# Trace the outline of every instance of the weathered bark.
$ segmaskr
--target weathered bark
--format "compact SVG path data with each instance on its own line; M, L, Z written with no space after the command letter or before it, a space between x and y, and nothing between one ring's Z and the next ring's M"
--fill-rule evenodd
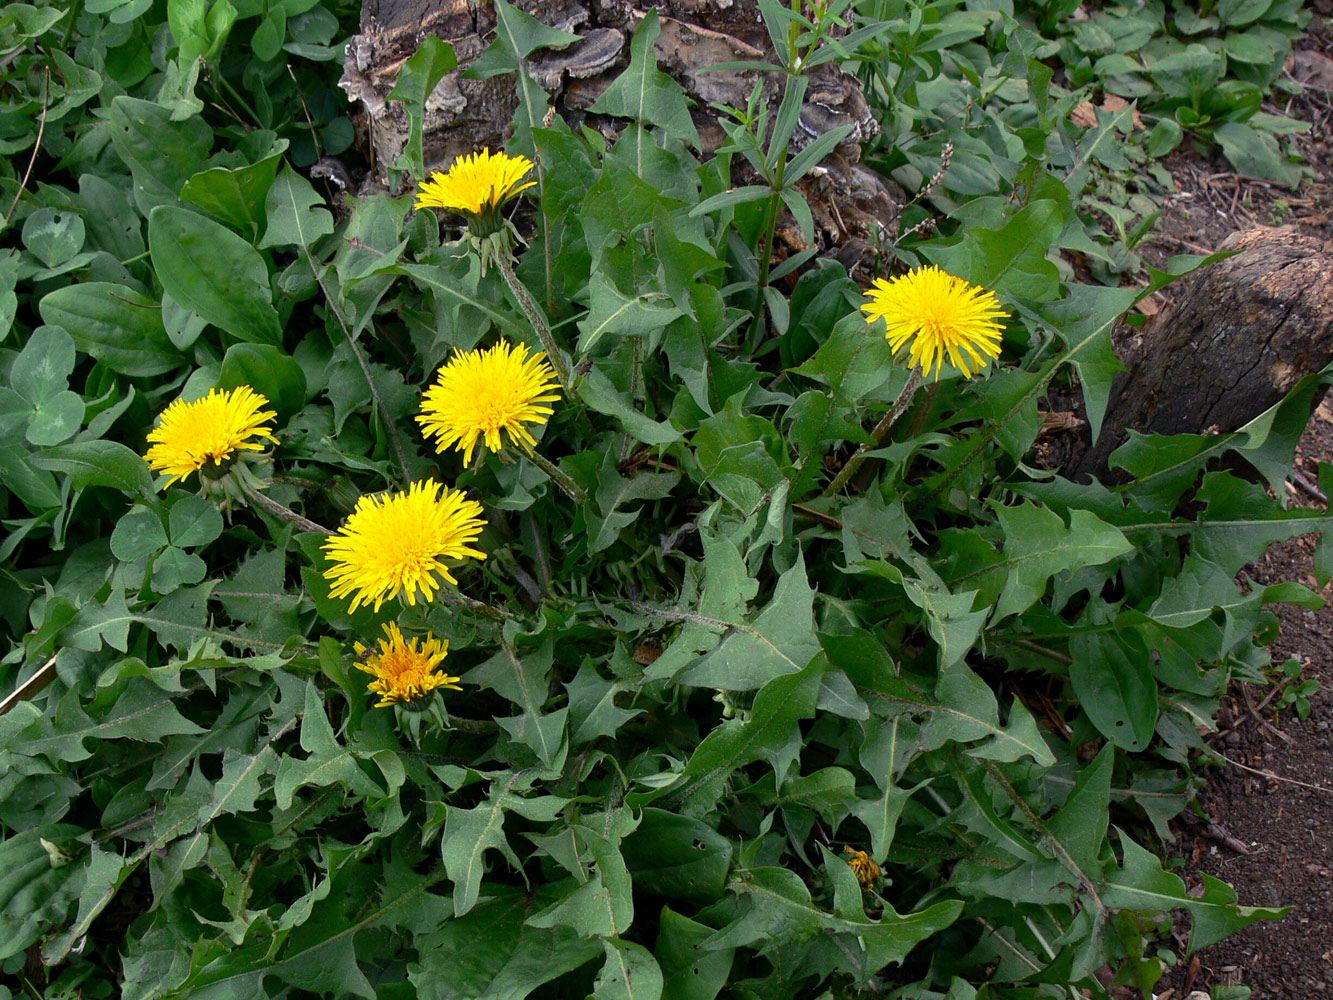
M424 124L424 150L427 167L441 169L464 152L503 145L519 99L511 76L466 80L463 74L494 38L495 17L492 5L471 0L362 0L361 32L349 42L341 88L363 105L376 167L381 174L405 147L408 125L401 103L387 100L401 67L429 33L452 43L459 60L458 69L446 75L427 100ZM712 105L744 106L758 80L771 107L781 99L781 75L749 71L706 72L707 67L725 62L771 60L771 48L755 0L656 0L662 29L655 48L660 67L679 82L694 101L693 113L706 153L726 140ZM813 71L793 145L798 148L840 125L853 126L849 136L800 184L813 210L821 246L842 245L865 238L875 223L891 232L903 202L893 185L859 163L860 145L880 130L856 80L831 63ZM629 39L645 12L624 0L516 0L516 6L551 26L582 35L582 40L562 50L536 52L527 70L553 97L557 110L574 124L583 119L611 135L625 124L586 112L629 61Z
M1101 436L1076 465L1076 472L1105 475L1107 457L1125 438L1128 429L1161 434L1229 432L1235 430L1283 398L1296 382L1333 361L1333 248L1319 240L1289 232L1261 228L1231 235L1219 249L1239 252L1186 278L1170 304L1146 323L1137 336L1122 346L1128 371L1117 375Z

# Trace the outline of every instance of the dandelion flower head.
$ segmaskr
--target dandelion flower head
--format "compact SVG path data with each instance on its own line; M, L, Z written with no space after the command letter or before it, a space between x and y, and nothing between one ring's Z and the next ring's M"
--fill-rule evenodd
M528 426L542 426L554 410L546 404L560 399L559 383L543 352L530 355L525 344L511 345L503 340L491 348L457 353L439 370L437 381L424 393L422 411L416 418L428 438L435 437L437 450L442 452L451 447L464 453L464 461L469 463L479 440L491 451L499 451L503 445L502 432L527 452L537 443Z
M246 384L230 390L211 389L205 397L188 402L178 399L164 411L157 426L146 436L150 446L145 457L152 470L169 474L168 486L211 464L220 465L238 451L262 450L264 446L258 439L277 441L267 424L277 415L274 411L262 409L270 403L267 398Z
M847 862L864 890L869 891L875 886L881 876L881 871L878 865L868 853L845 845L844 852L847 856Z
M492 154L487 147L481 151L458 157L446 172L433 171L430 180L422 183L415 202L415 208L437 207L453 213L483 218L491 214L502 204L535 184L535 181L522 182L535 164L523 155L511 157L502 151Z
M999 356L1002 329L1000 321L1009 315L1001 309L995 294L953 276L934 266L927 266L890 280L876 279L861 307L869 323L884 319L886 326L886 335L895 353L910 342L909 363L928 376L933 366L936 379L945 359L968 378Z
M430 479L412 484L407 491L384 496L362 496L342 527L325 541L322 546L331 564L324 574L333 585L329 594L335 598L353 596L350 612L364 604L379 609L383 602L404 593L408 605L415 605L418 594L428 602L440 585L437 575L452 584L457 584L447 562L468 557L486 559L485 554L472 547L485 525L480 504Z
M381 696L375 707L387 707L397 702L413 703L441 688L460 690L459 678L437 669L447 655L449 641L440 639L432 634L421 640L405 640L395 622L383 626L386 637L379 640L377 649L370 650L359 642L354 645L358 656L357 668L375 677L368 688Z

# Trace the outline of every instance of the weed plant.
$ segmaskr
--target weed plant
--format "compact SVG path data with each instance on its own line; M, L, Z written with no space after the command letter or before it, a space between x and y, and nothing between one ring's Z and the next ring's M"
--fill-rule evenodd
M1166 966L1276 910L1245 908L1221 881L1187 885L1160 860L1213 752L1201 739L1228 684L1273 677L1274 602L1321 603L1300 584L1236 584L1271 541L1329 528L1324 512L1287 506L1284 480L1323 372L1237 432L1130 438L1111 458L1115 481L1074 482L1034 463L1048 391L1078 393L1095 437L1118 369L1110 334L1136 301L1206 261L1182 256L1140 288L1074 283L1071 254L1120 269L1127 240L1105 237L1088 214L1100 183L1133 175L1186 136L1219 144L1241 171L1290 180L1297 169L1274 137L1290 127L1257 111L1304 16L1289 0L1222 0L1214 6L868 0L802 8L764 0L784 97L725 111L729 145L704 157L685 93L655 65L651 15L599 110L624 125L615 141L563 122L522 66L537 48L564 40L501 0L489 71L514 73L522 101L507 154L538 165L488 221L412 207L426 170L418 134L393 172L394 192L338 198L306 175L318 156L352 155L353 132L334 79L356 10L321 0L83 0L70 6L10 3L0 13L0 428L0 624L8 640L0 687L0 800L0 996L167 998L793 998L877 996L945 1000L1105 997L1118 982L1149 991ZM885 279L942 268L985 303L999 359L920 372L863 313L864 292L832 258L774 253L779 213L811 225L797 182L841 136L799 150L789 142L810 67L833 59L862 77L884 128L866 161L914 191L951 166L879 243ZM405 67L396 92L413 121L454 53L432 40ZM1148 128L1115 110L1080 128L1071 110L1105 92L1137 100ZM449 422L499 384L513 390L487 433ZM1164 937L1176 910L1188 916L1185 954ZM1321 538L1315 575L1328 582L1333 556ZM733 185L741 159L759 181Z

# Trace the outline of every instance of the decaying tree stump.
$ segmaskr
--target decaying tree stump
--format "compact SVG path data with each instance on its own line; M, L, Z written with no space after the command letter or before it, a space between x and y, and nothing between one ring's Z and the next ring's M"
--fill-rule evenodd
M460 67L445 76L426 101L424 148L427 167L442 168L463 152L503 145L518 101L513 79L506 75L478 81L462 76L495 37L496 18L491 4L474 0L363 0L360 33L349 42L341 88L362 105L378 170L395 161L408 139L408 122L401 103L387 100L402 65L431 33L453 45ZM679 82L693 101L693 114L706 154L726 140L712 104L744 107L757 80L772 107L781 99L781 75L749 71L706 72L706 67L726 62L772 60L768 37L755 0L655 0L662 29L655 48L661 69ZM798 147L841 125L852 125L849 135L801 184L815 216L818 244L827 247L866 237L873 222L890 229L903 201L890 183L859 164L861 144L880 130L855 78L828 62L813 71L793 145ZM629 62L629 38L646 13L625 0L516 0L516 6L552 27L581 34L582 40L563 49L534 52L528 72L552 95L557 109L573 126L583 119L610 135L626 123L588 115L588 110Z
M1123 349L1128 371L1117 375L1101 436L1076 464L1075 472L1097 475L1105 474L1107 457L1125 438L1127 429L1163 434L1228 432L1238 428L1283 398L1297 381L1333 362L1333 248L1320 240L1290 232L1262 228L1232 234L1218 249L1240 251L1231 257L1207 267L1186 278L1170 304L1150 320Z

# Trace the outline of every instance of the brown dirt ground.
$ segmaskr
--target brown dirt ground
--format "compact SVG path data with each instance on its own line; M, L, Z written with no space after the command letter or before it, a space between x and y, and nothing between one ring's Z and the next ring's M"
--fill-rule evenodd
M1213 771L1199 801L1212 823L1181 823L1177 847L1187 855L1186 881L1201 886L1197 873L1207 873L1234 885L1243 904L1292 907L1286 920L1260 922L1171 970L1158 986L1157 1000L1186 1000L1192 991L1238 984L1252 989L1252 1000L1325 1000L1333 997L1333 606L1316 611L1285 605L1276 609L1283 627L1271 651L1275 665L1295 656L1303 663L1303 676L1321 679L1324 687L1311 698L1311 714L1302 721L1294 710L1275 711L1274 688L1235 689L1225 702L1210 743L1236 764ZM1156 266L1175 253L1210 253L1232 232L1258 225L1285 225L1324 239L1333 239L1333 91L1308 87L1303 94L1266 109L1310 122L1312 129L1296 141L1314 175L1297 193L1235 174L1225 162L1181 150L1167 161L1180 190L1167 198L1166 212L1153 238L1139 249ZM1320 461L1333 461L1333 398L1320 405L1299 445L1290 489L1294 504L1327 506L1311 492ZM1260 562L1248 568L1248 575L1257 585L1292 579L1315 589L1313 570L1314 538L1306 537L1273 546ZM1310 32L1299 48L1333 59L1333 0L1316 0ZM1333 584L1321 596L1333 602Z

